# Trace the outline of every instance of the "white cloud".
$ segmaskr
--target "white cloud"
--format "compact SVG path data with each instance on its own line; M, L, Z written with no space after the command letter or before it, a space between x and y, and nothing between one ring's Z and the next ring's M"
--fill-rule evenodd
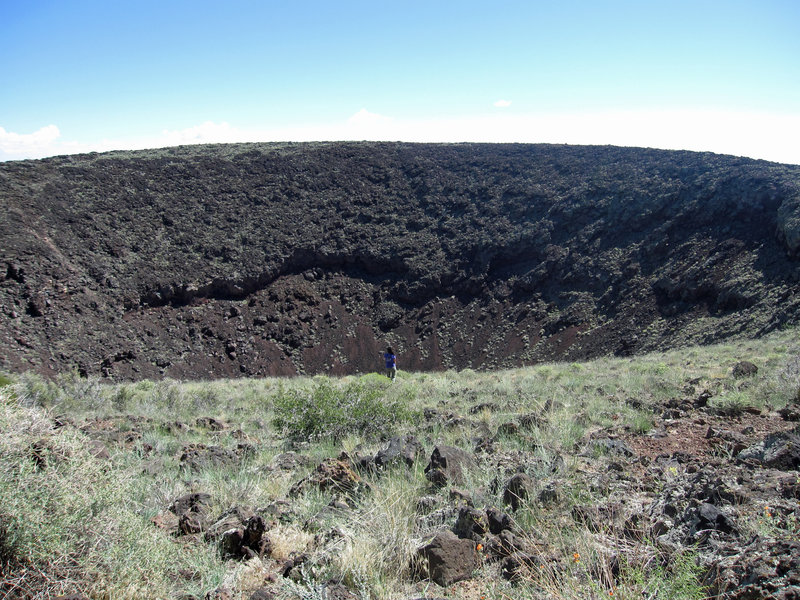
M21 134L7 131L2 127L0 127L0 159L5 155L24 155L30 153L34 154L44 151L53 146L60 135L58 127L54 125L48 125L30 134Z
M159 139L159 145L163 144L167 146L190 144L215 143L232 141L237 141L240 134L226 122L223 122L218 124L211 121L206 121L201 124L180 130L163 130Z
M500 108L505 108L509 107L512 103L512 102L508 100L501 99L494 102L493 106Z
M350 117L347 122L350 125L358 127L368 126L383 125L391 122L392 119L376 113L372 113L363 108L362 109Z
M217 123L210 121L180 130L164 130L152 136L111 140L106 139L90 144L62 141L55 125L44 127L31 134L19 134L0 129L0 160L11 160L80 152L152 148L187 144L271 141L398 140L416 142L484 142L555 143L634 146L716 152L789 163L800 164L800 114L785 115L753 112L697 111L624 111L546 113L525 115L496 113L449 119L397 119L362 109L342 121L315 125L303 124L270 129L238 128L226 122Z

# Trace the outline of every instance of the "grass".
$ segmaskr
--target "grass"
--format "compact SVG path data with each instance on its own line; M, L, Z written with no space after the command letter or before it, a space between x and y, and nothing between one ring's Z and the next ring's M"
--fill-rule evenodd
M310 489L291 499L289 515L270 524L271 555L247 562L224 561L213 544L180 542L151 523L176 498L192 490L211 493L211 516L238 505L261 510L287 499L292 486L322 460L346 452L352 457L372 455L394 434L414 433L429 452L434 444L444 443L472 450L474 436L534 414L539 420L495 436L492 459L479 455L461 490L477 507L502 506L502 482L523 462L539 486L514 516L519 531L547 549L554 562L512 584L499 577L499 564L484 562L473 578L477 598L600 598L703 598L697 556L690 552L661 555L648 539L632 540L613 528L592 532L571 516L576 506L596 506L610 491L595 481L598 457L578 456L589 434L606 430L640 435L653 429L661 403L711 390L713 407L733 416L750 407L776 409L797 398L800 355L793 330L758 339L622 359L605 358L583 363L556 363L496 372L401 373L394 384L379 376L181 382L168 380L108 385L67 372L51 383L29 373L0 379L0 592L38 599L82 590L92 598L175 598L185 594L200 597L222 585L233 590L235 599L246 599L284 559L305 554L304 566L289 580L280 579L282 598L322 598L324 584L338 581L362 598L391 599L423 596L428 584L414 580L414 557L432 523L450 527L454 518L448 489L431 489L423 471L427 456L408 468L362 473L371 491L349 500L347 510L330 511L331 495ZM189 472L179 461L187 443L235 450L243 443L252 445L252 455L234 465L216 465ZM757 514L750 521L753 531L775 535L797 531L796 520ZM290 449L310 458L306 463L286 472L274 467L274 458ZM760 367L755 379L737 380L730 375L733 364L745 358ZM96 459L90 439L103 441L110 453L109 460ZM550 503L539 503L535 495L548 484L558 492ZM618 556L619 574L611 578L610 548ZM201 419L210 416L225 424L219 431ZM56 427L54 419L71 421L75 426ZM550 469L560 459L560 471Z

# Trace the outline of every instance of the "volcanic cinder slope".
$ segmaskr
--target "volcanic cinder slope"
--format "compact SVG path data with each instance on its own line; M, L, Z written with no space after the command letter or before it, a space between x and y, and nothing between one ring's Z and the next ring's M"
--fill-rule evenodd
M0 369L54 374L69 369L115 379L186 378L362 372L380 368L379 350L391 343L400 357L400 369L495 368L559 359L582 359L610 353L630 354L741 335L756 336L799 320L800 167L711 154L610 147L521 145L360 143L209 145L0 163Z

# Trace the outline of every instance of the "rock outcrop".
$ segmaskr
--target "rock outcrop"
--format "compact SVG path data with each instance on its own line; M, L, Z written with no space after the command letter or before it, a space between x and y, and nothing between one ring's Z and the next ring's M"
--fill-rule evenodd
M347 374L380 369L379 351L391 344L399 354L399 369L499 368L557 359L574 360L613 353L625 355L742 335L757 335L799 320L800 300L797 266L800 237L800 167L709 154L609 147L485 144L318 143L205 146L62 157L0 164L0 314L0 369L53 374L69 369L117 380L169 377L176 379L314 373Z

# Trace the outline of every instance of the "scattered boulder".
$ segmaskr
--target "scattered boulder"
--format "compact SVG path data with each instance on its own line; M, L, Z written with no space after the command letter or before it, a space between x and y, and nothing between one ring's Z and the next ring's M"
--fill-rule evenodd
M699 394L693 403L696 408L704 408L708 406L709 400L714 396L709 390L705 390Z
M741 451L738 456L739 461L753 461L765 467L778 469L786 471L800 469L800 427L793 430L773 433L767 436L763 441Z
M438 486L442 486L452 483L459 485L464 483L464 478L466 471L474 466L474 459L470 454L463 450L451 446L439 445L434 448L429 462L424 471L428 480Z
M501 566L501 574L505 579L515 583L525 579L542 564L536 555L519 552L516 552L506 557Z
M180 459L180 463L183 468L196 472L211 467L232 465L238 463L240 458L234 451L217 446L207 446L203 444L190 444L183 447Z
M627 457L631 457L635 454L631 448L622 440L610 438L601 438L590 441L582 455L591 455L597 453Z
M740 361L734 365L732 369L732 373L733 377L738 379L740 378L751 377L757 374L758 370L757 366L751 362L747 361Z
M503 499L504 503L511 506L512 510L516 511L523 501L527 500L531 495L534 488L534 481L529 475L522 473L517 473L510 478L504 486Z
M312 487L316 488L322 491L332 491L349 495L357 492L368 485L353 469L348 458L343 457L336 459L326 459L309 475L292 486L289 493L292 497Z
M496 535L502 531L512 529L512 524L511 517L507 514L495 508L489 508L486 512L487 520L490 532Z
M561 496L560 484L555 481L550 481L540 490L537 499L538 503L544 506L550 506L557 503Z
M422 574L439 585L445 587L470 578L473 572L478 566L478 560L475 541L460 538L450 531L445 531L437 534L431 542L418 550L418 555L422 560Z
M718 508L712 504L708 503L701 503L699 506L687 509L687 513L683 519L690 524L690 536L705 530L713 530L720 531L724 533L731 533L734 529L733 523L729 517Z
M273 458L271 465L273 469L284 471L292 471L311 465L312 459L304 455L292 451L280 454L279 454Z
M523 427L527 429L531 429L535 427L541 427L547 424L547 417L539 413L532 412L526 414L519 417L519 424Z
M780 415L782 419L793 422L800 421L800 402L795 401L795 402L784 407L778 410L778 414Z
M269 539L264 535L267 528L266 523L262 516L257 515L247 508L236 506L223 513L207 530L205 534L206 541L217 542L222 558L246 559L263 556L269 549Z
M224 430L226 426L224 422L218 419L211 417L201 417L196 420L196 426L207 429L211 431L220 431Z
M219 539L220 552L224 558L247 559L263 556L269 547L269 540L264 535L266 528L266 523L260 515L253 515L244 522L241 527L232 528L223 532Z
M178 525L178 529L181 534L190 535L201 533L206 528L206 522L205 515L200 513L187 512L179 517Z
M191 493L182 496L173 501L169 508L171 512L179 517L188 512L201 513L205 513L210 505L211 497L208 493Z
M244 529L246 522L252 517L256 515L251 509L240 506L234 506L221 514L208 528L205 533L205 540L211 542L216 541L227 531L234 529Z
M465 539L470 539L477 542L489 531L489 524L486 512L466 506L462 506L459 510L458 516L455 524L451 530L460 538Z
M493 550L495 554L498 558L509 556L519 552L527 554L532 551L531 545L527 541L510 530L507 529L500 532L497 538L497 543Z
M422 444L413 434L400 437L395 437L390 440L388 446L377 453L374 459L375 465L379 468L385 468L392 464L404 464L411 468L423 450Z

